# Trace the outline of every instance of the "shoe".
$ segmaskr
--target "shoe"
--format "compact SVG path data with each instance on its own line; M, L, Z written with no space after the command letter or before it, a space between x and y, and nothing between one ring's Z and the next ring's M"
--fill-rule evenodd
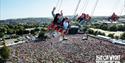
M53 39L55 36L53 33L52 35Z
M59 41L63 41L63 38L61 37L60 36Z
M52 35L52 37L57 37L58 35L58 33L57 32L53 32Z
M87 40L87 37L83 37L82 40Z
M63 40L68 40L68 38L66 37L64 37Z

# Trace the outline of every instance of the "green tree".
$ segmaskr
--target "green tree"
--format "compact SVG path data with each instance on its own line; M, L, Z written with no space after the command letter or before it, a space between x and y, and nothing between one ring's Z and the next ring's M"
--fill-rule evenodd
M0 27L0 32L6 33L5 32L8 30L4 27Z
M10 53L10 49L7 45L6 47L5 40L3 40L4 42L3 41L3 46L0 50L0 54L1 58L3 61L5 63L8 58L9 60Z
M33 30L37 31L40 31L40 29L38 27Z
M31 34L35 35L36 33L35 34L36 31L35 30L31 30Z
M118 31L125 31L125 25L119 25L118 27Z
M109 27L109 30L112 31L117 31L117 26L115 25L111 25L113 26Z
M9 25L7 26L11 29L14 29L16 27L13 25Z
M22 35L23 34L23 30L24 32L25 30L23 26L19 26L17 30L16 31L17 36L18 35Z
M113 38L118 39L119 39L119 36L116 36Z
M105 30L109 29L108 28L108 25L105 23L101 25L100 28L100 29Z
M9 28L7 31L7 34L14 34L14 30Z
M100 29L101 25L99 24L94 24L94 28L95 27L99 29Z
M39 34L38 38L41 40L46 40L47 39L47 35L46 37L45 32L41 31Z
M114 34L109 34L108 37L114 38Z
M121 39L125 40L125 32L120 36L120 40Z
M0 32L0 37L1 39L4 35L4 33L2 32Z
M90 34L94 34L94 31L90 29L89 29L86 31Z
M98 32L100 31L94 31L93 33L94 35L98 35Z

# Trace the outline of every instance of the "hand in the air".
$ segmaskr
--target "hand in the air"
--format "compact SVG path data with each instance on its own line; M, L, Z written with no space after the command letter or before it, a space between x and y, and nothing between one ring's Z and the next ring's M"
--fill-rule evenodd
M53 7L53 10L57 9L55 8L57 7Z

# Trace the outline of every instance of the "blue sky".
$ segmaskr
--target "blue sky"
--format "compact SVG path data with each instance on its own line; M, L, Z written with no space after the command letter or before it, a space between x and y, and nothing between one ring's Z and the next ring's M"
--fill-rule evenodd
M4 0L0 0L0 20L5 19L16 18L20 18L35 17L52 17L51 12L52 8L55 6L57 7L56 12L60 12L58 11L62 9L64 14L65 15L73 15L74 13L74 11L78 2L78 0ZM125 8L123 8L125 4L124 5L124 0L99 0L99 1L97 5L96 9L93 15L96 16L109 16L113 13L111 12L116 12L116 14L121 15L125 15ZM78 10L76 13L79 14L81 14L86 6L86 10L84 12L91 15L91 14L93 10L93 8L95 4L96 0L81 0ZM62 1L62 5L60 6L61 5L56 6L58 1L59 1L59 5L61 1ZM124 10L121 14L122 9L124 9ZM87 4L88 1L88 6Z

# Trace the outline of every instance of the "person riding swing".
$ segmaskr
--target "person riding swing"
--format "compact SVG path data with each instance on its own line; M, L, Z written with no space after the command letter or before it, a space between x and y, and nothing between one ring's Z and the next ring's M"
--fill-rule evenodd
M113 13L111 17L111 20L114 21L118 20L119 17L114 13Z
M52 15L54 18L54 19L50 25L49 27L48 25L48 30L52 30L56 32L54 33L58 32L59 28L58 29L58 25L60 25L60 23L63 19L63 14L61 10L61 13L57 13L55 14L54 12L56 8L54 7L52 11ZM53 35L53 37L54 37L54 36Z
M108 21L111 21L109 20L113 21L117 21L119 18L114 12L111 17L108 18Z
M62 10L61 13L54 14L54 12L56 8L54 7L52 11L52 14L54 18L54 20L52 21L51 25L48 27L48 29L52 29L55 30L56 33L59 34L60 38L59 38L59 41L61 41L66 38L64 38L64 35L66 31L64 30L64 26L65 26L65 28L67 27L66 23L65 24L63 22L65 22L65 20L68 20L68 19L66 19L63 16ZM65 25L66 25L66 26Z
M79 21L80 25L81 27L81 25L86 26L87 24L91 19L92 18L88 15L90 14L81 13L83 14L79 17L78 17L77 21ZM85 30L84 33L85 36L83 36L82 40L87 40L88 38L87 32Z
M65 40L69 39L65 37L66 33L67 35L69 30L70 24L69 25L70 21L67 17L65 17L62 22L63 29L62 36L64 40Z
M85 20L86 14L85 13L81 13L83 14L77 18L77 21L79 21L79 24L82 25L83 25Z

